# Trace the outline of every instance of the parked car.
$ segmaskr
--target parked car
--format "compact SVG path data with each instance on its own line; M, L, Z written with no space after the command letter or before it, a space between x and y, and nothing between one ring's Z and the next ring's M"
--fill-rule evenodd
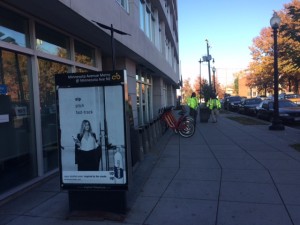
M221 107L222 108L224 108L224 103L225 99L220 99Z
M263 95L259 95L255 97L262 99L261 100L269 99L271 97L269 96Z
M232 111L236 111L238 110L238 106L240 103L244 98L240 96L229 96L231 97L226 97L224 100L224 109L227 110Z
M284 98L289 100L295 103L300 106L300 94L286 94L285 93Z
M248 99L243 99L239 105L238 106L238 112L242 114L251 115L256 115L256 108L262 101L262 99L260 98L252 98Z
M285 99L280 99L278 100L279 118L283 121L281 122L290 123L295 123L300 122L300 107L296 104L289 100ZM257 108L256 107L257 113L257 117L261 119L265 119L269 121L273 121L274 107L274 101L272 100L263 100Z

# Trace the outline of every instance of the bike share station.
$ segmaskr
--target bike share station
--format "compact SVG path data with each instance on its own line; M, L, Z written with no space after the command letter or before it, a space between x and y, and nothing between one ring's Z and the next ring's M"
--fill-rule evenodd
M58 74L55 75L55 80L57 104L57 113L59 149L60 185L62 189L68 191L70 211L104 211L122 213L126 212L127 202L128 182L131 174L130 149L130 143L128 127L129 119L126 113L126 105L128 100L126 71L118 70L118 71ZM74 140L82 130L83 121L89 121L91 130L96 138L98 145L97 149L99 152L99 165L96 169L83 171L78 167L79 162Z

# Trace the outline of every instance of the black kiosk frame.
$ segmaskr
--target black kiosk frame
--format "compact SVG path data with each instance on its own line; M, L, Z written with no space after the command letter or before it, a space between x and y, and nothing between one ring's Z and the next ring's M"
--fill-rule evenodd
M126 71L119 70L117 71L109 71L82 73L76 73L56 74L55 79L57 107L58 139L59 152L60 184L61 188L69 191L69 206L71 211L78 210L97 210L119 212L126 212L126 192L128 189L128 170L127 153L128 145L126 127L125 102L127 98L127 84ZM84 135L85 132L89 132L89 135Z

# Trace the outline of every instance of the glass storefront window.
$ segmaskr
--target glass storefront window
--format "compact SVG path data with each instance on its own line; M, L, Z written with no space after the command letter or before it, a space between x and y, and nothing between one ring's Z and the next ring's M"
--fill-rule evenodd
M33 106L32 91L30 87L29 77L31 76L30 59L28 56L0 49L0 84L2 88L0 95L0 113L1 117L0 124L0 177L0 194L26 182L37 176L36 148L35 143L34 120L34 116L32 112Z
M143 73L144 72L138 71L137 70L136 80L136 84L137 104L137 108L139 125L142 126L150 122L153 118L153 114L152 109L153 111L152 102L152 95L151 80L151 76Z
M39 79L40 101L41 112L42 132L43 153L44 161L44 172L47 172L58 167L58 151L57 153L58 145L57 138L56 107L55 88L55 84L54 75L60 73L64 73L68 72L68 66L58 63L42 59L38 59L39 69Z
M69 59L70 58L69 49L69 41L68 37L56 31L44 26L40 24L36 24L36 49L40 51L60 57Z
M148 121L146 107L146 92L145 88L146 90L146 85L144 84L142 84L142 89L141 87L142 91L141 89L142 93L141 91L142 97L141 101L142 100L141 104L142 102L142 107L143 119L144 121L142 122L147 123Z
M2 41L17 45L24 47L29 47L29 38L28 25L28 21L24 18L6 9L0 7L0 41Z
M91 70L79 67L74 68L76 69L76 73L81 73L94 72Z
M75 57L75 61L81 63L92 66L95 66L95 49L94 49L87 45L76 40L74 41Z
M96 47L92 47L77 40L71 41L70 37L54 29L48 27L36 22L35 18L28 19L0 6L0 41L2 46L4 45L5 49L0 48L0 195L41 175L58 168L56 104L54 80L54 74L61 73L71 72L71 66L76 66L80 63L79 67L76 67L76 72L90 72L85 67L92 67L96 66ZM34 102L33 87L36 75L39 79L39 95L40 102ZM43 153L43 171L38 171L39 167L37 156L40 150ZM36 133L35 117L39 119L39 115L41 116L41 122L42 134ZM38 74L32 74L31 66L38 62L39 69ZM42 137L42 150L36 144L36 137ZM62 59L71 59L70 66L56 61L67 61ZM34 116L34 111L38 104L40 107L41 112ZM37 48L35 52L27 51L33 48ZM36 43L36 46L31 46L32 40ZM33 26L29 26L29 20L32 21ZM36 51L38 59L33 55ZM29 36L35 31L35 36ZM70 43L74 44L71 49Z
M144 11L145 3L141 0L140 0L139 5L140 22L140 26L141 30L145 31L145 9Z
M152 120L151 105L151 94L150 87L148 84L147 89L147 93L146 91L147 97L147 108L148 122L150 122L151 118Z
M136 101L137 106L138 120L139 125L143 124L142 123L142 116L140 114L141 110L140 109L140 104L141 106L140 101L140 83L136 83L136 90L137 100L136 98L137 103Z

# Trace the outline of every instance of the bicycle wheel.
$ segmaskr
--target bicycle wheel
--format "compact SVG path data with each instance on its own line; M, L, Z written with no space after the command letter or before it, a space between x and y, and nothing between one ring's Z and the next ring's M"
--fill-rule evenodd
M193 136L195 132L195 129L194 122L189 120L185 120L180 123L178 131L181 136L187 138Z
M188 120L189 121L194 122L194 119L190 116L186 116L184 119L184 120Z

